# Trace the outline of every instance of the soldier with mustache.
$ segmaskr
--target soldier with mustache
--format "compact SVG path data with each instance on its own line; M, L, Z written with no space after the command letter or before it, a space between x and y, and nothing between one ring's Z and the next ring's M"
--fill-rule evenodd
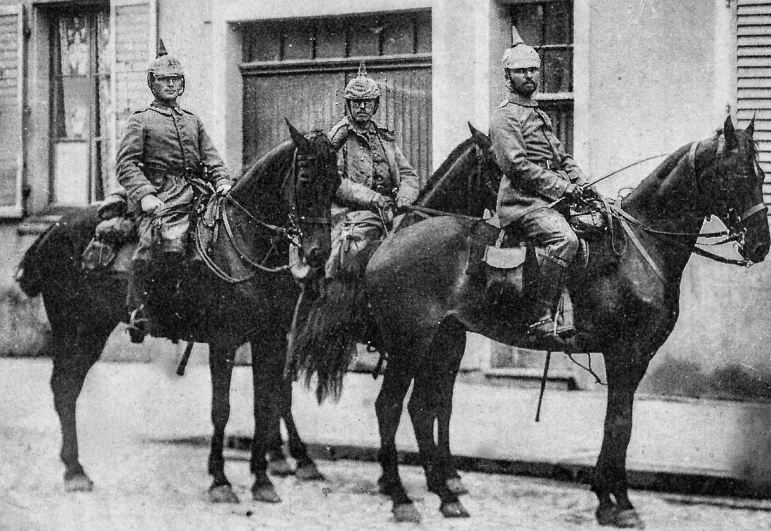
M497 212L502 226L510 228L535 243L543 252L537 253L541 276L540 286L535 295L535 321L529 328L530 333L540 338L549 337L566 338L575 333L572 327L556 328L554 311L561 289L564 272L578 252L579 240L560 209L581 197L586 181L582 172L554 134L551 121L532 97L539 83L541 61L537 51L520 41L504 53L503 64L508 96L491 115L490 134L496 158L504 174L498 193ZM564 197L569 201L560 201L558 206L551 207L552 203Z

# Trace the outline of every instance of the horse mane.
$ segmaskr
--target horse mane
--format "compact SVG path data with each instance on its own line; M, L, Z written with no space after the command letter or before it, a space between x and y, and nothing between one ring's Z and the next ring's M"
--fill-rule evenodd
M473 144L474 142L473 138L467 138L462 143L455 147L447 158L431 176L424 187L419 194L416 200L416 203L420 203L426 195L433 191L433 190L442 178L457 161L468 149L469 145Z
M252 181L254 179L260 179L266 174L270 174L281 168L279 167L286 163L285 156L285 151L294 149L294 144L291 139L285 141L274 147L266 153L252 162L242 171L241 175L237 180L236 188L243 183Z

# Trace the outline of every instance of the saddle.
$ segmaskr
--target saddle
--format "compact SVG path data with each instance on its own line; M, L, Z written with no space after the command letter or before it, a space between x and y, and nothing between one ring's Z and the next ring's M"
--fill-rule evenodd
M540 280L540 263L546 253L545 249L539 247L513 231L501 228L497 215L486 220L487 224L497 229L497 236L494 244L486 246L481 254L485 283L487 304L496 308L503 315L522 312L531 317L534 299ZM606 205L600 199L593 199L571 207L567 219L579 238L579 250L570 270L584 269L589 265L590 251L590 243L602 239L607 232L610 224ZM573 326L573 304L567 281L562 289L557 307L557 326Z

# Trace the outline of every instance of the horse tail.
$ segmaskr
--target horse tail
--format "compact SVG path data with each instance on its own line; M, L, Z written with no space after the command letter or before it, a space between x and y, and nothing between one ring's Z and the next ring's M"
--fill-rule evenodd
M43 268L45 265L45 260L41 253L51 236L56 224L52 224L40 235L26 251L14 274L14 278L23 292L29 297L34 297L40 294L43 288L45 278Z
M299 379L303 379L306 388L310 388L315 375L317 379L316 396L319 404L331 395L334 400L339 400L342 390L343 379L355 352L357 340L363 336L367 320L364 279L357 275L343 275L332 279L327 279L321 293L310 307L304 326L298 327L290 355L293 362L293 368Z

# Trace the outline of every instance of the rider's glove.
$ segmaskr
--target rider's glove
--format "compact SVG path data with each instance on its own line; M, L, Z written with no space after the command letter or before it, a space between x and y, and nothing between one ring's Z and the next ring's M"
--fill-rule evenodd
M155 212L164 206L164 203L155 195L150 194L145 196L141 199L140 204L143 213L147 214L151 214Z
M232 183L225 181L224 181L219 185L217 186L216 190L216 194L222 196L224 196L228 194L232 188Z
M583 190L580 186L574 183L570 183L566 188L564 192L564 196L568 199L576 201L582 199Z
M375 211L381 211L392 210L394 207L394 203L392 199L379 193L376 193L370 201L370 208Z
M399 197L396 201L396 207L397 211L401 211L405 209L411 205L412 203L411 201L405 198Z

